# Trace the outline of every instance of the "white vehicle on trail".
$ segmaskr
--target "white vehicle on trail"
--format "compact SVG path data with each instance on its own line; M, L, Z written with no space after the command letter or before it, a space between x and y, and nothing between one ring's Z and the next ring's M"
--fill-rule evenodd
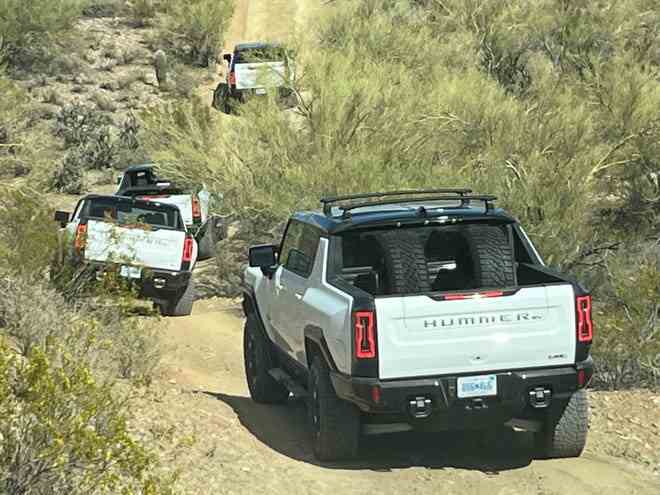
M282 100L292 97L293 93L289 86L293 73L293 63L284 47L274 43L258 42L236 44L232 54L225 54L223 58L228 64L227 76L226 80L219 84L214 93L212 106L228 114L232 113L236 103L244 103L250 96L265 96L269 89L276 88L278 97Z
M321 461L354 457L361 435L412 430L492 430L506 426L533 431L539 454L545 457L580 456L585 444L588 425L588 405L585 389L594 373L590 352L592 337L591 296L576 282L546 267L516 219L493 206L493 196L477 196L464 189L365 194L323 199L324 212L302 212L292 215L280 246L252 246L244 279L244 310L247 317L244 340L246 377L253 400L265 403L285 402L290 393L306 398L316 454Z
M216 243L226 237L226 227L222 218L210 214L210 193L203 187L197 191L192 191L178 187L169 180L158 178L153 165L148 164L129 167L118 180L119 187L115 195L159 202L165 204L170 204L178 207L187 229L195 238L199 246L199 260L203 261L214 256Z
M60 262L67 260L76 267L92 268L98 278L110 271L114 271L129 283L137 286L140 296L151 300L160 307L163 316L188 316L192 311L195 288L192 272L197 260L197 243L187 231L177 206L116 196L89 195L80 200L73 214L61 211L56 212L54 219L60 223Z

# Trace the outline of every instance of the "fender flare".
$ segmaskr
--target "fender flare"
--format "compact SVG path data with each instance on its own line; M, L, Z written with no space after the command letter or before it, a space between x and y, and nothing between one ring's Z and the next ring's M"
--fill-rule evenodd
M312 364L309 362L310 356L309 347L310 343L314 345L318 348L326 363L331 371L337 371L338 369L330 351L323 333L323 329L313 325L307 325L304 330L305 348L308 362L308 366Z

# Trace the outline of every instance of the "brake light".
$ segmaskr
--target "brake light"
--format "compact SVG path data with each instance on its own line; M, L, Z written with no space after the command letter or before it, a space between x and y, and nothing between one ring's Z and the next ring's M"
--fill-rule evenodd
M74 247L77 252L81 252L84 248L86 243L87 224L79 224L77 228L74 243Z
M169 198L169 195L147 195L143 196L140 196L135 199L144 200L154 200L166 198Z
M233 86L236 85L236 76L234 71L233 71L229 73L228 83Z
M367 359L376 357L376 336L375 313L372 311L359 311L354 313L355 348L355 354L358 359Z
M192 195L192 214L194 218L200 218L201 216L201 210L199 201L196 195Z
M184 243L182 259L183 263L188 262L188 263L192 261L194 247L193 242L194 242L192 238L190 237L186 237Z
M591 310L592 306L592 297L589 295L585 296L578 296L576 299L577 325L577 338L580 343L591 343L593 336L593 329L592 314Z
M488 298L499 297L504 295L503 291L487 291L483 292L464 294L448 294L444 295L444 300L458 300L473 299Z

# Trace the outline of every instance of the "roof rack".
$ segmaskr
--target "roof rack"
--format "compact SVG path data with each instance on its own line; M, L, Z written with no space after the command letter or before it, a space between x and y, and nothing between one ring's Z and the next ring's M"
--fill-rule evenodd
M350 210L365 207L404 203L416 203L429 201L448 200L460 200L462 208L466 206L472 201L480 201L484 202L486 213L492 208L492 204L497 198L491 195L471 195L472 189L465 189L455 188L450 189L408 190L399 191L370 193L322 198L323 209L325 216L332 216L332 207L337 203L362 199L366 199L387 197L392 198L378 201L372 201L360 202L338 206L342 211L342 215L350 214Z

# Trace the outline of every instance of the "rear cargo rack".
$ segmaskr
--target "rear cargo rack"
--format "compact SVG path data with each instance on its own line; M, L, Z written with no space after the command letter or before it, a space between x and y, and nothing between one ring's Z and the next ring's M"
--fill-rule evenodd
M492 195L472 195L472 189L451 188L451 189L407 190L369 193L321 198L324 214L329 217L333 216L332 207L340 208L342 216L350 215L350 210L372 206L379 206L403 203L422 203L432 201L445 201L460 200L460 207L468 207L471 201L480 201L484 204L486 214L493 207L492 203L498 198ZM361 201L378 198L387 198L374 201Z

